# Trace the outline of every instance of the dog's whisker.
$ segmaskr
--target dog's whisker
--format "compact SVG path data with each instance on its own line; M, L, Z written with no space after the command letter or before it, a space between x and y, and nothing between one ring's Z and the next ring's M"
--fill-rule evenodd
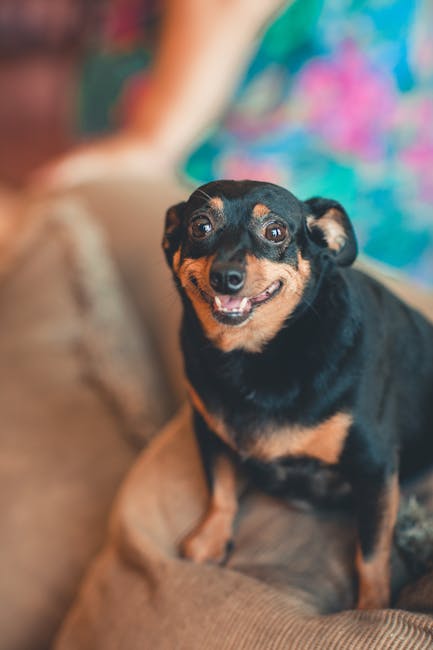
M198 188L199 189L195 191L198 192L201 194L210 201L211 199L212 201L212 197L203 190L204 189Z
M320 314L312 303L308 301L302 293L294 289L293 290L293 291L313 312L320 320Z

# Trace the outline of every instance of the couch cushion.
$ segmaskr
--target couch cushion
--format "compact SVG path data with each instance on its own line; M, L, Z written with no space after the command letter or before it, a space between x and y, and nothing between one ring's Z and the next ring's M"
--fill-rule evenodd
M153 353L135 313L125 296L119 274L106 246L101 228L91 218L80 202L67 199L31 208L32 214L26 216L23 239L11 240L5 250L15 252L3 256L0 292L0 406L1 420L0 435L2 451L0 465L1 540L0 571L0 649L46 648L72 597L87 562L101 544L107 515L116 487L138 451L167 416L162 379L156 370Z
M79 596L64 625L57 644L58 650L88 650L150 647L157 650L231 648L371 648L425 647L433 642L433 626L429 617L401 611L368 612L336 611L352 606L354 596L353 581L354 528L349 517L338 513L310 512L253 493L243 500L234 551L227 567L198 566L177 558L178 541L190 529L205 507L206 491L188 413L183 413L142 455L122 488L106 544L88 573ZM131 184L94 185L79 189L108 234L109 245L136 306L150 326L167 371L172 372L174 359L180 368L175 335L178 312L159 247L165 208L187 194L172 185ZM433 296L406 287L398 277L387 277L387 283L429 314L433 314ZM394 591L401 586L405 576L397 556L394 565ZM179 373L174 373L176 390L180 386ZM406 590L408 606L414 588Z
M433 617L400 610L389 610L365 612L349 610L354 600L353 568L354 528L350 517L337 512L307 511L283 502L250 492L242 500L235 538L235 548L226 567L194 564L178 557L177 544L199 518L206 505L206 490L189 414L185 410L140 457L121 490L113 517L109 539L88 573L79 597L62 627L55 650L114 650L118 648L164 650L274 649L313 650L404 648L424 649L433 645ZM394 587L400 586L404 574L394 570ZM433 611L432 602L424 601L423 610Z
M163 371L169 387L173 407L179 407L185 396L183 376L183 364L179 349L180 304L170 271L165 261L161 246L166 211L169 206L184 199L192 191L169 178L151 182L138 178L94 182L76 189L75 194L79 199L85 201L92 216L102 226L110 252L116 263L129 296L146 327L147 332L157 353L159 366Z

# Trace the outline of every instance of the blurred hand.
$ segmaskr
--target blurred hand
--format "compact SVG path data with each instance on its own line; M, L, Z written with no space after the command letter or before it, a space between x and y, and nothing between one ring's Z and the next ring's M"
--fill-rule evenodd
M63 190L102 179L137 176L156 177L171 171L173 164L168 158L163 156L156 146L147 141L139 134L132 132L122 132L113 136L108 136L79 147L60 158L37 170L30 178L30 188L38 193Z
M256 39L265 24L276 10L291 0L265 0L258 2L246 0L167 0L161 36L151 75L151 82L135 100L129 119L129 128L110 136L81 147L33 175L31 186L38 191L63 189L102 178L137 175L154 177L172 171L205 132L208 127L217 120L225 108L256 45Z

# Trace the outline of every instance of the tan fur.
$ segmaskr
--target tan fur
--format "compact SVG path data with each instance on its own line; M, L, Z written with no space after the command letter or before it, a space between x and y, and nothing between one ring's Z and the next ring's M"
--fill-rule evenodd
M308 456L329 464L337 463L341 454L353 418L347 413L338 413L318 425L310 428L297 426L279 428L259 437L250 451L251 455L265 461L270 461L287 456Z
M358 609L384 608L389 606L390 596L390 560L393 534L399 506L399 487L397 475L393 475L383 496L383 508L382 523L373 556L366 560L363 556L359 544L357 549L356 564L359 578Z
M213 479L213 488L208 508L203 518L195 529L186 537L181 546L182 555L197 562L220 562L224 560L228 543L233 535L233 522L238 508L236 474L234 465L228 457L221 455L215 461Z
M225 442L229 446L235 450L235 447L227 428L223 420L212 414L208 410L200 397L190 383L186 381L187 387L187 391L192 404L197 411L203 418L209 428Z
M223 211L223 200L219 197L213 197L208 201L208 205L216 211L222 213Z
M181 255L180 253L180 249L179 249L174 253L173 258L173 263L172 261L173 266L173 270L174 270L177 275L180 267L180 259Z
M202 278L208 278L210 267L214 257L201 257L196 259L192 258L184 258L180 264L180 254L178 250L174 257L178 263L177 271L176 271L182 286L188 290L191 286L191 275L193 275L199 283L202 288L204 285ZM194 294L198 293L193 284ZM179 254L179 257L175 257Z
M332 208L326 212L323 216L318 219L312 216L307 217L307 224L310 229L318 228L322 231L329 248L337 252L341 250L347 239L345 231L341 220L342 218L338 210Z
M351 414L345 413L337 413L325 421L313 427L288 426L279 428L271 425L269 430L259 430L251 435L251 441L247 447L239 448L234 443L234 437L222 418L210 413L203 401L192 386L187 381L187 390L193 406L203 418L210 429L217 435L229 446L244 455L253 457L266 462L270 462L285 456L307 456L329 464L337 463L342 451L352 420Z
M256 219L260 219L264 217L268 214L270 213L270 209L265 205L260 203L255 205L252 212L252 216Z
M206 332L215 322L211 312L211 307L205 300L197 288L191 281L191 275L193 275L199 283L200 287L210 295L214 293L208 284L209 273L214 257L198 258L199 259L185 258L180 264L180 251L177 251L173 258L173 267L197 314Z
M264 259L258 259L251 255L247 255L247 278L244 288L239 295L251 297L260 294L276 280L283 280L283 286L278 295L267 303L257 307L249 320L238 326L226 325L218 322L212 315L211 307L200 294L199 290L193 285L190 278L192 273L203 291L210 295L215 295L209 284L209 273L214 257L194 259L187 258L180 262L180 251L176 251L173 260L173 268L192 303L207 336L215 346L226 352L241 348L257 354L276 335L299 302L310 275L310 263L298 254L298 268L288 264L277 263Z
M258 259L252 256L247 256L247 281L241 293L247 296L255 296L262 292L276 280L283 280L283 286L278 295L273 298L266 303L258 306L250 319L245 323L237 327L227 326L217 323L206 333L212 342L225 353L239 348L254 353L260 353L267 343L274 338L285 322L301 300L302 294L310 275L310 267L309 262L303 259L298 252L298 269L288 264L275 263L265 259Z

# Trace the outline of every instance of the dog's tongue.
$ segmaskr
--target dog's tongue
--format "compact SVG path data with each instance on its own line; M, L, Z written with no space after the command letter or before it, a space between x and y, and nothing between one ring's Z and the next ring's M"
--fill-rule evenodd
M238 296L222 295L220 295L219 298L221 302L221 305L225 308L236 309L240 309L241 301L242 303L243 298Z
M243 312L251 310L251 300L247 297L237 296L223 295L219 295L214 297L214 303L217 310L222 311L230 311Z
M232 313L233 312L246 314L252 310L253 306L263 302L267 300L278 290L281 285L281 281L275 281L263 292L253 297L224 295L222 294L214 296L213 303L214 310L218 312Z

